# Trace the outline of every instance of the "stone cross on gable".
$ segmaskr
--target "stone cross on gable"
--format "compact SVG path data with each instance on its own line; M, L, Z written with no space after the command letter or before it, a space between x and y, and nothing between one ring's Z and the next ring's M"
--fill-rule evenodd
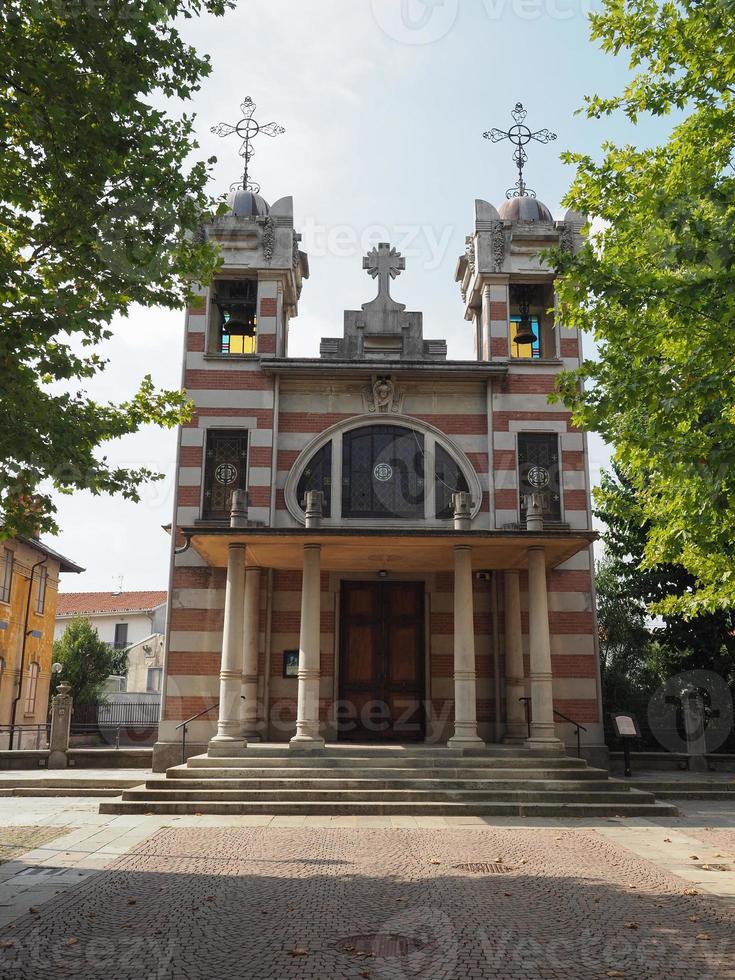
M378 278L379 284L378 298L390 298L390 281L400 275L405 269L405 259L397 250L387 243L380 243L377 248L373 248L363 260L363 267L373 279Z

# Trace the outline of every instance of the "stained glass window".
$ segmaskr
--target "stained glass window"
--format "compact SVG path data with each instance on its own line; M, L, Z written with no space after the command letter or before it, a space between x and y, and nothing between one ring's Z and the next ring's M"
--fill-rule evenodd
M437 444L435 450L435 485L436 519L449 519L453 516L452 501L452 494L459 492L469 492L469 487L466 479L458 464L443 447Z
M332 458L332 443L329 442L319 450L311 459L302 473L297 489L297 498L299 505L304 508L306 493L310 491L323 491L323 516L331 517Z
M527 432L518 434L519 493L521 514L525 515L525 496L532 493L540 494L545 519L552 521L561 521L560 474L558 436L553 433L533 433Z
M539 319L537 316L531 316L531 324L532 330L535 336L533 343L525 344L517 344L514 339L518 331L518 326L521 320L520 316L513 314L510 318L510 330L511 356L515 358L538 359L542 358L541 331Z
M239 430L209 430L207 434L205 466L203 519L208 520L229 520L231 507L231 498L233 491L246 488L247 462L247 432Z
M215 285L215 295L214 302L219 315L219 325L218 352L227 355L254 355L257 351L257 281L246 279L227 281L218 281Z
M408 428L386 425L374 425L350 431L343 436L342 498L344 518L384 517L407 518L422 518L424 514L425 487L424 474L424 438L422 434Z

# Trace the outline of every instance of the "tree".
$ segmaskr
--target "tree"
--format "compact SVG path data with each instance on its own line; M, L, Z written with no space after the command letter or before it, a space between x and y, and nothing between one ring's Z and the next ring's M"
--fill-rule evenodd
M102 641L90 621L81 616L75 616L65 630L61 638L53 643L53 659L63 665L63 669L59 678L70 685L75 704L94 704L100 701L107 678L113 673L115 662L115 651L106 643Z
M618 574L619 569L607 555L598 563L596 571L597 605L602 691L603 702L606 708L616 710L628 708L640 698L648 693L653 679L646 664L651 645L651 638L646 622L645 610L639 598L628 586L628 582Z
M599 431L614 447L616 460L623 461L647 526L642 567L679 566L689 572L689 587L654 601L658 611L696 616L702 612L735 607L735 375L732 352L735 347L735 191L735 7L714 0L603 0L603 10L591 17L592 35L608 53L628 52L634 76L620 96L587 98L586 115L598 118L621 112L635 125L641 116L663 117L676 113L668 141L648 149L604 143L602 162L577 153L564 156L578 168L566 204L602 221L577 256L556 252L561 314L567 323L593 333L599 345L600 359L564 376L559 393L582 427Z
M668 598L678 599L695 589L695 579L683 566L669 563L646 565L644 558L652 523L646 519L639 493L623 467L616 465L611 472L603 472L597 496L599 506L595 513L606 525L604 534L606 570L634 600L642 615L662 606ZM651 638L658 644L657 656L661 667L667 676L682 670L710 670L724 677L730 685L735 685L735 609L717 609L693 617L667 611L650 623Z
M152 97L189 100L211 68L209 60L184 43L173 23L177 17L190 18L203 12L222 15L232 0L6 0L0 7L0 143L0 535L30 534L35 527L56 531L50 487L62 492L118 493L136 501L142 483L158 477L148 470L113 467L100 452L108 442L139 430L145 423L173 426L188 415L188 401L182 392L157 390L147 375L127 402L99 404L85 393L84 383L104 370L106 363L96 347L111 336L110 323L115 315L128 316L133 305L182 307L192 282L207 281L217 264L215 250L193 234L210 211L205 188L212 159L185 165L193 147L193 116L174 118L151 104Z

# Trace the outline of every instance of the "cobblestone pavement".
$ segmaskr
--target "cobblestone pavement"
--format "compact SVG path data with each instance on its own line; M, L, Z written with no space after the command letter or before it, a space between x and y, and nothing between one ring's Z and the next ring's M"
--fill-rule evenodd
M11 827L0 827L0 864L10 861L33 848L38 847L60 835L67 828L61 827L13 826Z
M380 829L163 828L92 878L25 915L3 931L0 943L0 977L42 980L75 976L91 980L223 980L230 977L252 980L353 980L544 978L587 980L609 977L646 978L735 978L735 915L724 901L693 892L686 884L593 831L502 828L461 831Z

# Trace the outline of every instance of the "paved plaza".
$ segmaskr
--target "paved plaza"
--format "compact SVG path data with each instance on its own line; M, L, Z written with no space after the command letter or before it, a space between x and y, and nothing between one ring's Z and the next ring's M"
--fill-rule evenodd
M22 838L24 828L40 829L46 843L0 866L0 976L43 980L68 976L108 980L230 978L327 980L428 978L682 978L735 977L735 871L735 818L730 803L686 804L678 820L607 820L593 826L580 822L431 818L238 817L228 821L215 817L104 816L97 813L94 800L0 800L0 838Z

